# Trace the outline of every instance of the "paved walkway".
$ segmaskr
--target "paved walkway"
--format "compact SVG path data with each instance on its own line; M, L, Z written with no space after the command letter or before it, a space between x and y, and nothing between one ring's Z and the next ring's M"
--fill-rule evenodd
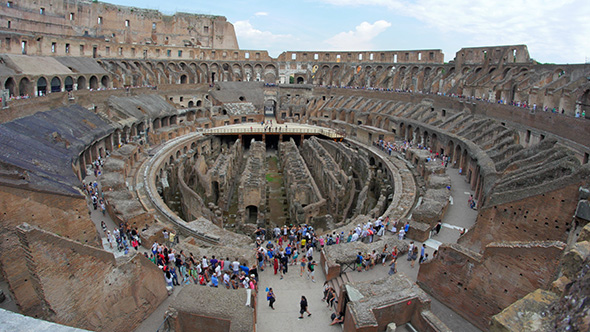
M323 284L326 279L320 266L316 266L316 283L308 279L306 272L300 277L300 266L289 266L289 271L281 281L279 274L273 275L273 268L268 268L260 274L258 301L257 332L296 331L341 331L341 326L330 326L330 316L333 310L328 308L326 302L321 300L323 296ZM303 319L299 319L300 300L302 295L308 299L308 310L313 315L309 317L305 313ZM268 306L265 291L267 287L272 287L276 296L275 311Z

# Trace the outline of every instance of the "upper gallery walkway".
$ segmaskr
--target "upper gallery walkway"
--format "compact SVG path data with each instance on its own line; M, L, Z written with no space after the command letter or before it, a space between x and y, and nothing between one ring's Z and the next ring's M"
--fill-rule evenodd
M249 122L212 128L203 130L202 133L206 135L272 135L279 136L283 135L300 136L322 136L338 141L344 138L344 134L333 129L305 124L291 123L278 124L274 123L264 122L255 123Z

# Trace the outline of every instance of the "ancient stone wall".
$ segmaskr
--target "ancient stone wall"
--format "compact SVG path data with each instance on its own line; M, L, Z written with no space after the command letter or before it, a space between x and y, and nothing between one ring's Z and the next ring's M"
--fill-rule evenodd
M325 214L326 210L326 201L322 196L306 164L293 140L279 143L279 155L280 161L283 171L287 197L290 202L289 211L291 218L296 224L309 223L312 217Z
M249 149L244 171L241 176L239 184L239 190L233 194L238 195L238 216L241 216L242 223L258 223L260 217L266 210L266 144L261 141L252 141Z
M111 253L61 237L43 230L35 229L26 225L19 227L19 237L23 252L21 253L35 286L35 293L44 304L44 317L62 324L98 331L131 330L147 317L167 296L162 273L158 268L142 255L138 254L117 262Z
M429 293L456 311L483 330L487 330L489 321L491 317L530 292L538 288L547 288L556 277L557 269L556 264L565 248L565 244L561 242L506 242L489 244L485 249L483 255L471 251L459 245L443 245L439 247L437 257L420 265L417 283Z
M310 169L310 171L322 193L322 195L327 201L328 210L333 216L338 223L346 217L351 198L355 193L354 181L352 179L352 174L347 174L320 143L317 138L311 138L304 141L301 148L301 154Z
M225 17L220 16L180 13L170 16L164 15L158 11L154 10L114 5L106 3L79 1L42 1L25 1L11 2L11 6L4 6L3 14L0 19L5 27L7 21L11 21L10 28L20 32L35 33L43 31L49 35L94 38L115 43L169 45L173 46L219 48L237 49L238 45L232 24L226 21ZM50 50L51 42L46 47ZM89 46L88 53L92 52Z
M239 140L235 142L228 150L224 151L219 155L210 169L208 169L206 176L209 181L208 183L200 182L203 184L209 185L205 189L208 200L217 206L223 206L227 205L230 199L229 195L231 191L230 189L236 176L241 172L243 153L243 147Z
M83 196L76 197L57 195L53 193L26 190L12 186L0 186L0 209L4 212L0 217L0 221L5 239L1 244L0 257L2 272L8 284L16 303L23 312L29 315L37 315L42 312L40 303L32 288L30 275L20 250L20 245L16 236L16 226L25 222L34 225L84 244L99 247L101 243L95 227L88 216L88 207ZM22 208L26 206L26 213Z
M572 228L572 216L576 207L578 193L577 191L581 183L576 183L549 192L537 193L526 198L492 206L487 206L479 209L478 216L474 227L466 234L460 238L459 243L476 251L482 251L488 243L498 241L558 241L567 242L568 235Z
M209 210L203 199L186 183L185 178L187 178L187 174L186 169L187 163L184 163L179 166L177 171L178 175L178 183L177 183L180 194L182 204L183 214L186 220L187 221L191 221L200 217L204 217L213 220L215 219L213 212ZM194 181L192 177L196 176L192 173L188 173L189 181Z

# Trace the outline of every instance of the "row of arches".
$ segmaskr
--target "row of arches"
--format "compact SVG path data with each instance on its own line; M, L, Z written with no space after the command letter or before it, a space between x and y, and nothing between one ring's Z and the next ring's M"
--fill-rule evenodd
M23 96L29 96L33 95L40 96L49 93L78 90L91 89L95 90L102 88L106 89L110 87L110 78L107 74L100 77L92 74L87 80L86 76L81 75L76 78L69 76L56 76L50 77L41 76L35 79L27 77L21 77L17 84L14 77L8 77L4 82L4 89L8 90L10 97Z
M125 86L132 86L166 84L193 84L206 83L210 84L222 81L263 81L267 83L276 83L278 75L278 70L275 64L269 63L235 63L203 62L199 63L195 62L175 61L166 62L162 61L157 62L147 61L126 61L111 60L107 61L97 61L101 66L112 74L114 78L116 87Z

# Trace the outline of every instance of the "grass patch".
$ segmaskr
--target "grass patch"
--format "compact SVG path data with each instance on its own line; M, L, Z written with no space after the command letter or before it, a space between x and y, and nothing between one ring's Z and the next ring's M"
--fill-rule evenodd
M278 174L274 173L267 173L266 176L266 181L269 182L280 182L281 180L281 179Z

